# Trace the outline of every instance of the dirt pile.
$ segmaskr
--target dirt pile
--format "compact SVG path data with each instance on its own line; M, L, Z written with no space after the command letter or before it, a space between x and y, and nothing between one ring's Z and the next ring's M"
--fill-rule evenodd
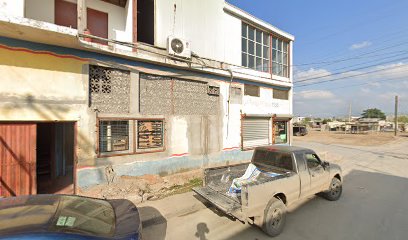
M162 177L158 175L128 176L122 176L116 177L109 183L97 185L86 189L80 189L79 194L80 195L98 198L111 199L127 199L135 203L139 203L148 200L155 200L163 198L170 195L186 192L191 190L193 187L202 185L202 179L203 175L202 170L194 170L186 172Z

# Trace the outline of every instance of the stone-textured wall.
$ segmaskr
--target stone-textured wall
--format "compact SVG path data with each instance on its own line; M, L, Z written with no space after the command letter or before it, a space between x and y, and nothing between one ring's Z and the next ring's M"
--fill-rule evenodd
M98 66L90 65L89 68L90 99L91 107L98 109L102 113L129 113L130 95L130 72L122 70Z
M140 85L139 89L140 95L139 94L140 108L140 112L143 114L163 114L163 115L172 113L172 94L171 90L172 84L172 79L168 77L162 77L144 74L140 73Z
M162 114L185 115L217 115L219 111L220 97L208 94L208 84L204 82L193 81L154 76L145 74L140 74L140 112L143 114Z

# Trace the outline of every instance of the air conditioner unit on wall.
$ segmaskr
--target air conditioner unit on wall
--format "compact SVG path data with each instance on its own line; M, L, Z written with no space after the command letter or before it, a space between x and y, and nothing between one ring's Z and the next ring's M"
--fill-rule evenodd
M172 55L185 58L191 58L191 54L190 43L186 40L172 36L169 36L168 39L167 45L167 49L169 54Z

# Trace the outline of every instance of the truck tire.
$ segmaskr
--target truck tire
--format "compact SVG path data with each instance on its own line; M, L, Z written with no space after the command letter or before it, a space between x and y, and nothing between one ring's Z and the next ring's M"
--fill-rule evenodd
M323 197L328 200L331 201L335 201L339 199L342 193L342 184L340 180L338 178L334 177L331 182L329 190L325 192L323 192Z
M272 237L278 236L283 230L285 224L286 218L286 207L284 203L279 199L275 197L270 202L265 210L264 221L263 220L262 230L268 235Z

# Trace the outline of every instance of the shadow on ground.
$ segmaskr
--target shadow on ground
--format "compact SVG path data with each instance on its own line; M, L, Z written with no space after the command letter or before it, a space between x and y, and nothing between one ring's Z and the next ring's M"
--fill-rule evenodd
M283 233L274 239L347 239L406 239L408 222L408 179L379 173L353 170L345 178L342 198L334 203L318 197L314 197L288 214L286 225ZM259 228L248 226L244 230L235 233L226 239L240 239L244 240L253 239L271 239L262 232ZM219 239L213 237L210 239Z
M142 232L143 239L145 239L164 240L166 238L167 222L167 221L161 213L155 208L148 206L144 207L139 207L140 217L141 215L143 229Z

